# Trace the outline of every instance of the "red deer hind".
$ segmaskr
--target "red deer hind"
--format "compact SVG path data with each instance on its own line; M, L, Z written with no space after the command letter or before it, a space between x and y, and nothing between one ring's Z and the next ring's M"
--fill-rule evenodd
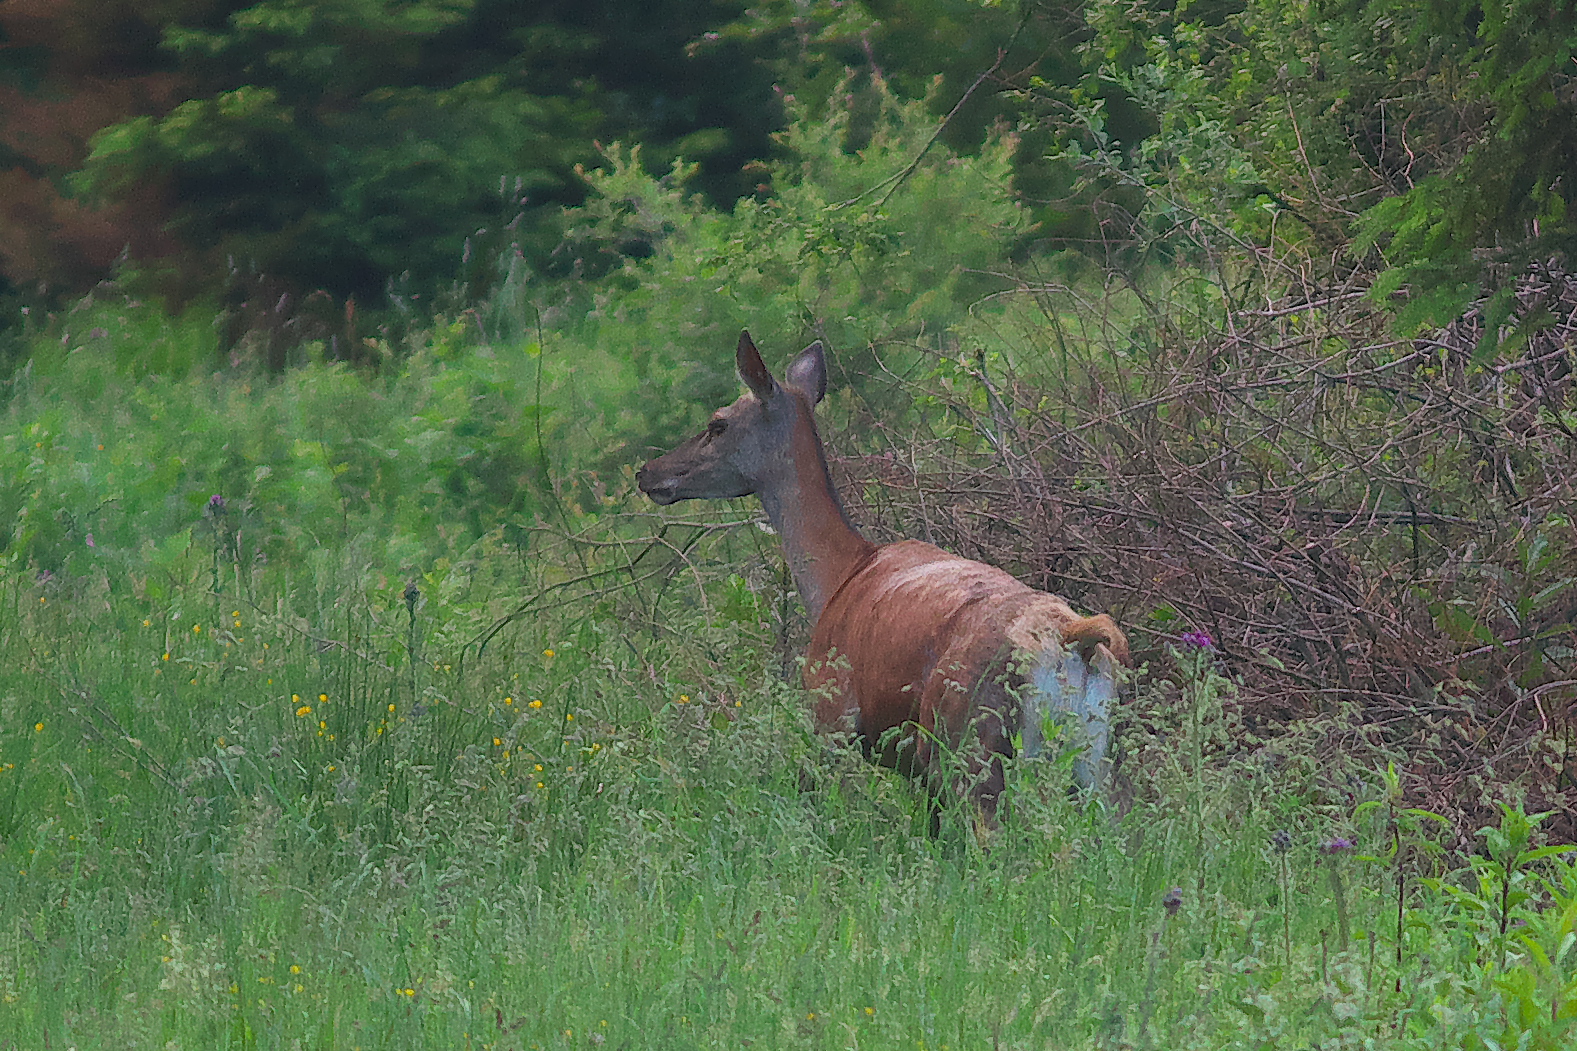
M1027 755L1038 754L1048 718L1069 723L1072 743L1083 750L1074 762L1074 778L1087 790L1101 787L1106 776L1110 713L1117 687L1117 663L1128 659L1126 639L1109 616L1080 617L1061 598L1031 588L1001 570L911 539L878 547L852 527L833 487L812 411L827 391L826 363L821 343L812 343L789 366L783 384L773 378L746 331L736 351L737 372L749 391L715 413L702 433L639 469L637 485L659 505L694 498L729 498L757 494L782 541L793 579L815 625L804 671L805 686L816 696L815 719L823 733L854 732L867 755L924 779L935 796L951 781L963 789L988 827L994 824L1004 781L1003 758L1013 756L1015 737Z

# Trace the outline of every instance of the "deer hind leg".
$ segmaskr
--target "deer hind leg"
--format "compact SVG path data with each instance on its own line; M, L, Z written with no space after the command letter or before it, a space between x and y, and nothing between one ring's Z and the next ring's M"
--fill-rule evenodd
M1000 800L1005 787L1005 760L1012 755L1011 724L1012 700L1000 673L963 677L955 667L950 674L933 675L922 704L920 731L917 735L916 765L934 799L963 799L969 803L980 829L993 830L997 827Z

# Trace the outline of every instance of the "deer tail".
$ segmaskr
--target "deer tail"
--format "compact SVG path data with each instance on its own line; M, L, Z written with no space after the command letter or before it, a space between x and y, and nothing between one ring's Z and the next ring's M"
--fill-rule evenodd
M1102 613L1093 616L1082 618L1063 628L1061 634L1063 645L1075 652L1088 663L1093 658L1097 646L1104 645L1119 662L1125 665L1130 664L1130 656L1126 637L1110 616Z

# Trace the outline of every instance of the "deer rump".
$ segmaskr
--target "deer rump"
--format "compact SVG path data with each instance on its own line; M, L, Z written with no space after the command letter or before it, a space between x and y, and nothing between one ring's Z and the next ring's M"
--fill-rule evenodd
M1003 757L1042 754L1047 724L1061 723L1068 748L1079 749L1072 775L1084 789L1099 789L1105 781L1112 705L1117 692L1117 662L1127 660L1126 639L1109 616L1080 617L1061 598L1029 587L1002 570L944 552L929 544L911 540L880 547L838 588L818 619L807 655L805 685L816 697L816 721L823 732L855 734L868 756L922 779L934 793L973 799L990 819L1004 785Z

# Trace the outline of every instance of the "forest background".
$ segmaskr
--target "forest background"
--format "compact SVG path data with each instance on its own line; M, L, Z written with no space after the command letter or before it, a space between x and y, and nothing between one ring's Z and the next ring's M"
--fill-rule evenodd
M394 1046L599 1042L597 980L615 983L633 1042L842 1046L866 1031L940 1047L1012 1044L1152 1045L1180 1025L1203 1047L1359 1039L1565 1047L1577 1025L1577 875L1536 843L1576 838L1577 282L1572 278L1577 12L1562 2L769 0L759 3L0 0L0 558L4 565L0 674L0 987L0 1040L252 1046L389 1025ZM922 536L1118 618L1139 662L1118 729L1124 841L1027 770L1015 833L983 859L954 824L939 844L902 831L922 804L878 773L825 770L788 683L807 625L750 504L657 513L633 491L633 468L735 394L729 349L744 326L779 360L815 337L831 347L834 392L821 410L840 492L872 537ZM704 977L757 967L761 994L724 997ZM431 952L385 943L394 928L431 932ZM921 1013L879 1012L876 989ZM898 920L873 887L911 902Z

